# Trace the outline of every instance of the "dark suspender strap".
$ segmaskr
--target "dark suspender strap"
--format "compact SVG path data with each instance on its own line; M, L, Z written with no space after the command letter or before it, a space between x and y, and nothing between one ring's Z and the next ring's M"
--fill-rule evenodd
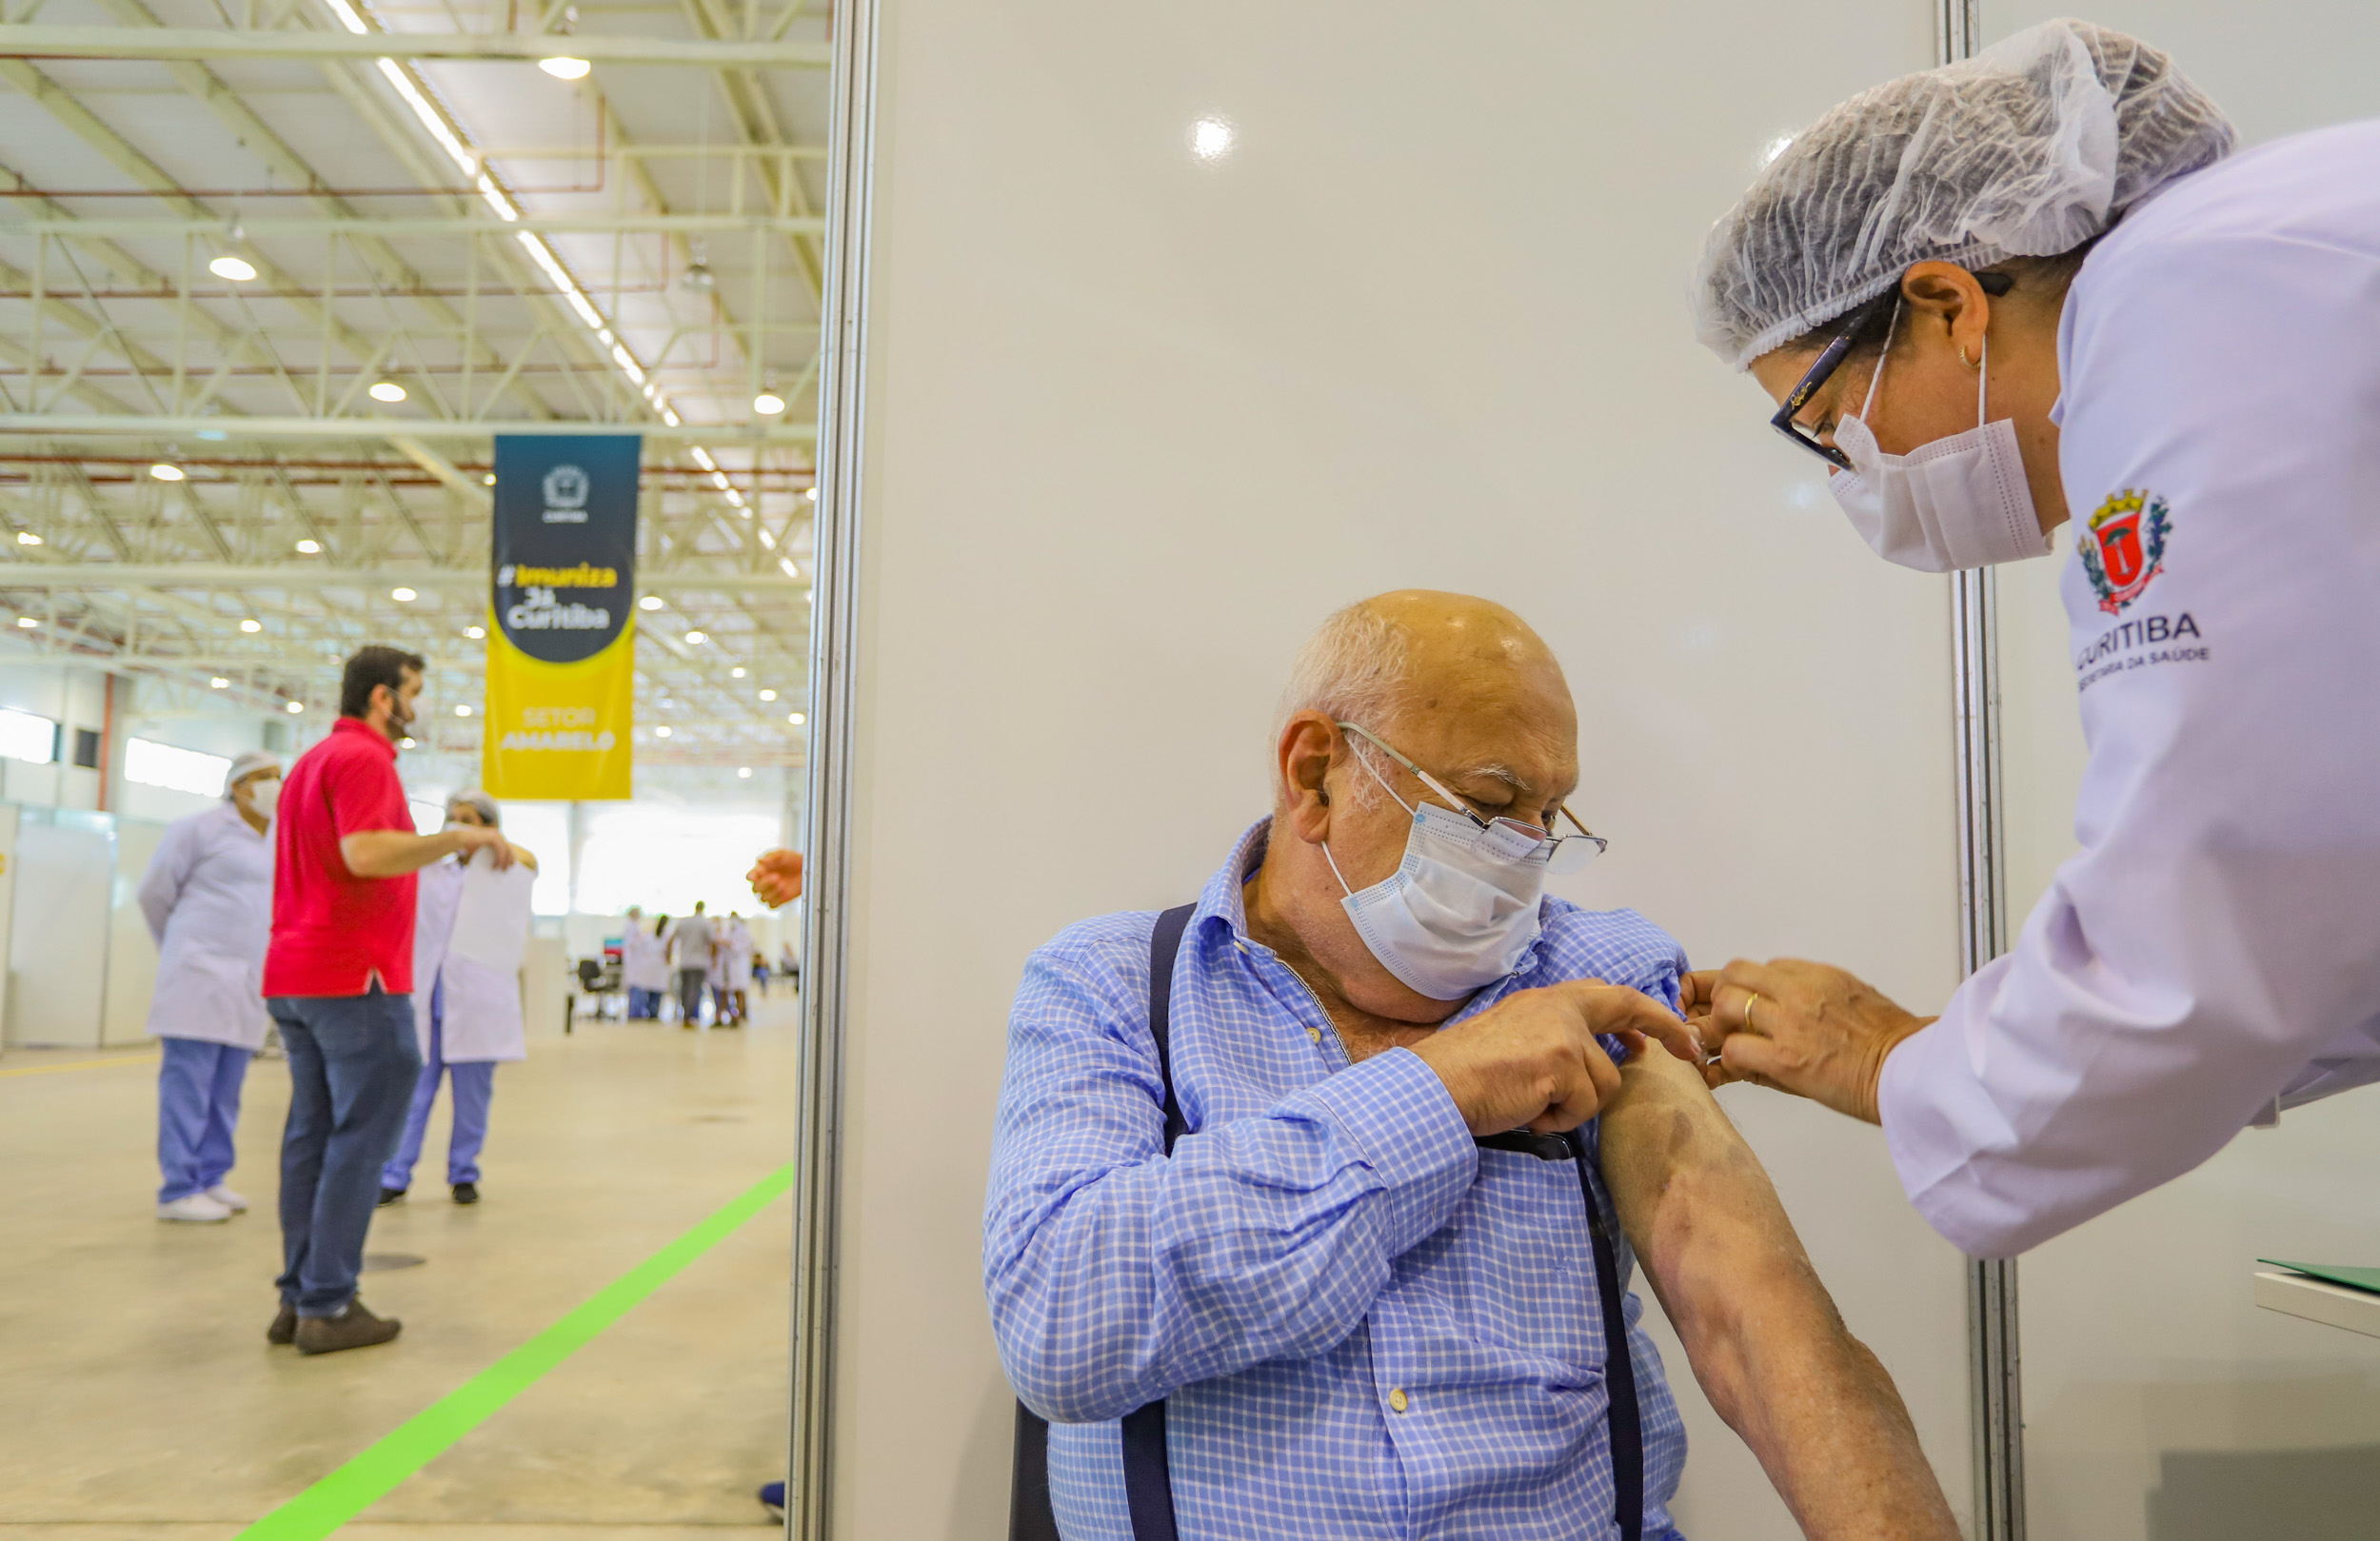
M1172 1501L1163 1399L1157 1400L1122 1417L1121 1447L1128 1510L1136 1541L1178 1541ZM1163 1091L1164 1148L1169 1156L1179 1136L1187 1132L1175 1093L1169 1044L1171 985L1175 959L1195 906L1187 904L1160 914L1151 938L1148 1021L1159 1058ZM1061 1541L1049 1496L1047 1460L1048 1425L1019 1402L1013 1452L1010 1541Z
M1161 1398L1126 1414L1121 1421L1121 1454L1128 1509L1135 1541L1178 1541L1170 1477L1164 1402ZM1195 906L1183 905L1162 913L1154 927L1150 947L1148 1022L1159 1058L1164 1092L1164 1146L1168 1155L1187 1129L1177 1097L1170 1057L1170 1006L1175 958Z
M1616 1517L1623 1541L1641 1541L1644 1506L1644 1462L1640 1412L1631 1348L1624 1315L1616 1250L1594 1187L1591 1156L1583 1135L1576 1129L1564 1136L1575 1157L1587 1216L1604 1329L1610 1442L1615 1492Z

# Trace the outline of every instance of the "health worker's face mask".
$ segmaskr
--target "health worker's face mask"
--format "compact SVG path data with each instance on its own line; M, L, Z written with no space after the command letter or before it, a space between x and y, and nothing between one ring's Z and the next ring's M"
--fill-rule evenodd
M248 782L249 804L258 816L268 820L274 816L282 784L278 776Z
M1880 360L1859 417L1842 419L1835 432L1835 444L1852 461L1854 471L1831 476L1829 489L1866 543L1885 560L1916 570L1937 572L1984 566L2049 554L2052 546L2040 529L2012 421L1985 422L1988 341L1978 373L1978 427L1924 444L1906 456L1883 454L1866 422L1885 367Z
M1403 860L1391 877L1358 893L1348 885L1325 841L1324 853L1347 896L1341 903L1370 953L1399 981L1434 1001L1458 1000L1513 972L1540 934L1538 916L1543 880L1549 869L1568 870L1599 853L1601 840L1586 834L1557 840L1510 819L1480 822L1452 808L1405 802L1359 750L1354 758L1413 818ZM1342 730L1360 735L1403 762L1450 803L1456 797L1366 731L1343 722Z

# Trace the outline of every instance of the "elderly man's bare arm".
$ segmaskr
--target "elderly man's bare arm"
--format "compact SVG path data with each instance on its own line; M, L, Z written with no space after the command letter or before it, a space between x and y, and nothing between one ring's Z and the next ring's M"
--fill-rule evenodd
M1956 1541L1957 1528L1892 1380L1871 1352L1849 1333L1811 1265L1764 1170L1693 1068L1666 1053L1641 1052L1622 1071L1622 1093L1602 1114L1601 1163L1623 1226L1688 1353L1696 1376L1720 1415L1752 1448L1808 1537L1841 1541Z

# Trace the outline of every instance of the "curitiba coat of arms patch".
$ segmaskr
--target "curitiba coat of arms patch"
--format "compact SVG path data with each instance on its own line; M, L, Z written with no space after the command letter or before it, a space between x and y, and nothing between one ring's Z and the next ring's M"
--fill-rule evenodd
M2090 518L2077 549L2088 577L2097 594L2100 610L2117 615L2140 596L2160 571L2170 530L2170 507L2162 498L2146 490L2126 489L2109 497Z

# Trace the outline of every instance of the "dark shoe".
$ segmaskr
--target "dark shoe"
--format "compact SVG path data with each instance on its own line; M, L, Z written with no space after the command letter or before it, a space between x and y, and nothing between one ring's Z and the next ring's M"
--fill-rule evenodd
M387 1207L405 1198L407 1193L407 1189L382 1187L375 1207Z
M293 1305L284 1301L268 1331L268 1342L276 1346L288 1346L294 1342L299 1319Z
M775 1481L764 1485L759 1491L759 1500L774 1520L782 1522L785 1519L784 1508L786 1492L786 1484L783 1481Z
M459 1205L473 1205L480 1202L480 1193L475 1182L463 1182L452 1185L452 1200Z
M311 1355L377 1345L398 1337L402 1326L398 1320L378 1318L358 1299L352 1299L337 1316L299 1318L293 1338L301 1354Z

